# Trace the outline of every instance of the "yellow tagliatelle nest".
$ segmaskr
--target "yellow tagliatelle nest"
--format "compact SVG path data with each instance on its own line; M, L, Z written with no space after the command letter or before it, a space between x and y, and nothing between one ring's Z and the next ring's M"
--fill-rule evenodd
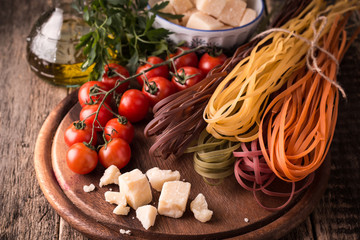
M305 65L312 50L321 49L321 44L319 41L329 30L334 21L335 16L356 8L359 3L356 1L338 1L337 3L326 8L326 4L322 1L312 1L302 13L288 22L280 29L272 29L268 35L258 43L249 56L241 61L228 75L220 84L215 91L209 101L204 111L204 119L207 123L206 130L216 138L221 139L226 139L232 141L249 142L258 138L259 124L266 106L268 102L270 94L280 90L294 72ZM326 17L319 21L320 14Z

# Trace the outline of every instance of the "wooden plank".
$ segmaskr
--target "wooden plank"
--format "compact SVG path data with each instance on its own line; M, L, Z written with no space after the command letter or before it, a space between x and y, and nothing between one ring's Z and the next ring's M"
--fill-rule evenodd
M314 221L316 232L316 237L320 239L360 239L360 223L359 219L360 215L360 161L359 163L360 142L359 138L360 132L359 124L360 104L360 97L359 93L360 89L360 73L358 65L360 57L360 38L350 48L341 65L340 72L338 80L344 88L347 94L347 100L341 99L339 106L339 113L337 126L331 148L332 164L329 186L319 206L314 213Z
M312 223L310 219L310 217L308 217L305 221L292 231L286 236L280 239L281 240L299 240L301 239L306 240L310 240L314 239L313 236L312 227Z
M69 240L73 239L80 240L85 240L89 239L82 234L71 227L64 219L60 218L59 239L58 237L59 240Z
M1 99L0 104L0 162L1 172L0 179L1 193L0 202L2 217L0 224L0 239L57 239L59 227L59 218L47 202L38 185L33 167L33 151L37 134L48 113L54 108L58 101L67 95L67 90L52 86L38 78L31 72L26 60L26 38L32 25L47 6L41 1L33 1L16 0L12 1L2 1L0 12L0 36L1 40L0 55L0 81L2 85L0 92Z

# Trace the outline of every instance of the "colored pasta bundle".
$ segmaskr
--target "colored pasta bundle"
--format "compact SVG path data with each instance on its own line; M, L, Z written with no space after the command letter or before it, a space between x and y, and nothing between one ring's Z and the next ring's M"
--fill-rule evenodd
M197 173L201 175L208 184L215 185L221 183L224 178L229 176L233 174L233 169L235 158L233 155L233 151L237 150L240 146L240 143L234 143L227 140L220 140L215 138L204 130L200 135L197 142L197 145L193 147L189 147L186 151L188 153L194 152L194 168ZM218 180L217 182L211 181L211 182L207 179Z
M321 71L314 71L304 68L296 72L292 75L287 83L286 89L276 96L267 107L260 123L259 132L259 140L262 152L267 163L274 173L283 180L291 182L296 181L300 181L320 167L326 156L333 136L337 119L339 95L336 80L338 65L344 55L346 48L346 42L347 38L344 29L347 18L339 21L340 16L338 16L333 23L329 33L320 40L323 44L322 51L318 51L316 59L313 60L312 66L317 68Z
M339 64L348 48L360 31L360 27L355 31L351 39L347 40L347 34L344 29L348 20L349 14L344 17L340 15L334 16L334 20L327 34L319 39L320 47L307 58L307 64L291 74L285 86L277 93L266 107L259 123L259 138L251 142L251 149L248 149L245 143L241 143L241 148L233 153L237 158L234 169L235 176L240 185L246 189L253 192L255 200L264 208L268 210L278 210L284 208L290 202L294 195L308 186L314 178L315 171L321 166L328 152L333 136L337 119L339 96L339 90L343 91L341 87L336 80ZM286 202L279 207L268 207L263 205L255 193L260 192L269 196L287 197ZM290 193L283 193L271 191L267 188L277 179L287 182L292 186ZM327 18L318 17L319 26L324 26ZM304 180L302 187L296 191L295 184Z
M234 172L237 182L246 190L253 192L254 198L259 205L265 209L272 211L283 209L289 204L296 194L308 187L312 182L314 178L314 174L311 174L297 190L295 181L291 183L291 190L282 192L271 190L271 186L279 184L277 181L278 179L271 169L270 169L265 160L261 151L258 146L258 140L253 140L250 145L250 149L245 143L241 143L241 148L237 151L233 152L234 157L238 158L234 166ZM256 192L260 192L271 197L276 197L287 198L285 202L276 207L265 206L261 201Z
M327 9L324 1L313 1L296 17L288 21L285 25L280 28L271 29L260 36L267 35L254 48L248 57L244 58L226 77L219 85L208 102L204 112L204 118L207 123L206 130L216 138L221 139L226 139L232 141L249 142L258 138L259 128L259 124L269 100L270 96L281 89L293 73L304 66L309 58L314 56L314 50L321 49L322 43L318 41L326 34L334 23L335 16L355 9L360 4L355 1L339 1L334 5L330 5ZM327 22L320 22L317 18L322 11Z

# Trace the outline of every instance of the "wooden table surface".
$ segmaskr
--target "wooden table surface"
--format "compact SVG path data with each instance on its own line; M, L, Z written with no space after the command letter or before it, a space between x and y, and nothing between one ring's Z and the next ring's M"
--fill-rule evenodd
M30 69L26 59L26 38L32 26L43 11L49 8L49 3L45 0L2 0L0 10L0 160L0 210L1 214L0 227L0 239L87 239L83 235L72 228L63 220L59 217L46 200L36 180L33 161L34 146L39 131L47 116L61 100L67 96L71 90L51 85L38 78ZM345 89L348 96L347 100L341 99L337 127L330 151L331 159L331 174L328 187L324 195L314 211L306 220L282 239L360 239L360 115L360 41L356 40L348 52L341 65L338 80Z

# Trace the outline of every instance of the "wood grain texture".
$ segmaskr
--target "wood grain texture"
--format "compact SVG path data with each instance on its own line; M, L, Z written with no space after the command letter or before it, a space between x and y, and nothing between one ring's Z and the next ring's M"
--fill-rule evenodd
M1 0L0 14L0 81L4 86L0 91L0 184L1 188L0 199L0 209L2 216L0 223L0 239L40 239L83 240L88 239L72 228L57 215L45 198L37 183L32 159L37 135L46 117L67 94L67 90L59 87L55 87L40 80L30 71L25 57L26 37L32 25L41 13L47 8L49 0ZM359 129L360 119L360 71L358 65L360 58L360 40L356 40L342 63L339 75L339 81L347 92L348 100L340 100L339 118L333 142L330 151L332 157L331 174L328 188L313 214L302 224L281 240L320 239L360 239L360 155ZM283 0L270 0L278 2Z
M37 134L48 113L57 105L59 101L67 95L67 90L51 86L36 77L30 70L27 63L25 54L26 38L31 26L46 6L40 1L14 1L1 1L0 20L0 37L1 41L0 54L0 81L2 86L0 90L1 101L0 106L0 165L1 169L0 180L1 191L0 208L2 215L0 223L0 239L41 239L44 235L49 239L57 239L59 230L59 218L47 202L37 183L33 166L33 151Z

